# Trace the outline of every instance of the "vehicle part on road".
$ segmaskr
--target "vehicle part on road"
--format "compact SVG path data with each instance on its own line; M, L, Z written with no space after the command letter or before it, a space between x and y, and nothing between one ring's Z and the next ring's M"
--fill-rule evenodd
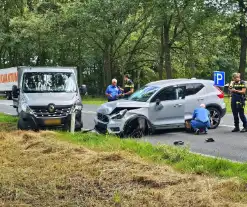
M221 119L221 114L217 108L213 107L209 107L207 108L210 113L211 121L211 125L210 129L215 129L219 126Z
M184 142L182 141L176 141L175 140L174 145L184 145Z
M212 138L208 138L204 141L209 142L214 142L216 141Z
M19 118L17 125L17 129L19 130L23 130L28 131L28 130L39 131L39 130L36 123L34 119L26 120L28 119Z

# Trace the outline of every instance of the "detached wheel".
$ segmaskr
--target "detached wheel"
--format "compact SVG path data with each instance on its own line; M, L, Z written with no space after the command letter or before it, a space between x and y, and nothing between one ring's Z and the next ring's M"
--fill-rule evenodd
M209 107L208 110L210 113L211 121L211 125L210 129L215 129L219 126L221 119L221 115L220 111L216 108L212 107Z
M30 130L30 127L23 121L24 120L20 118L18 121L17 125L17 129L20 130Z
M19 118L17 125L17 129L20 130L26 131L31 130L37 132L40 130L34 125L36 124L32 123L31 123L27 121L25 121L21 118Z

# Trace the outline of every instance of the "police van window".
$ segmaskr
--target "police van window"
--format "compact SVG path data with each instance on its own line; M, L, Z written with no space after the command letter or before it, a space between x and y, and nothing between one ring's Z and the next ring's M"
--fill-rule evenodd
M152 102L155 102L158 98L161 101L176 100L177 98L176 94L177 90L176 92L176 87L168 87L164 89L159 92L152 100Z
M200 83L195 83L191 84L187 84L186 87L186 96L189 96L197 94L203 87L204 89L204 85Z

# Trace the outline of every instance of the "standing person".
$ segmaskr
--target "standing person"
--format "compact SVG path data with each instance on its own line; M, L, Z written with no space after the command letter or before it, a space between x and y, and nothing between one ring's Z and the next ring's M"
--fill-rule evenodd
M247 121L244 113L245 101L246 86L244 81L240 79L240 73L234 73L233 76L233 82L231 87L229 87L229 91L230 91L232 96L231 103L232 112L234 117L234 122L235 128L231 131L234 132L238 132L240 131L239 124L239 116L243 124L243 130L242 128L241 132L247 132Z
M129 75L127 74L125 75L124 76L124 87L122 90L120 87L120 91L121 89L123 93L122 96L125 98L127 98L133 94L134 90L134 84L132 80L131 80Z
M112 79L112 84L108 86L105 93L108 99L108 102L114 101L118 99L118 98L121 94L121 90L117 87L117 81L116 79Z
M210 126L210 114L208 110L206 108L205 104L201 104L200 107L200 108L195 109L193 115L192 119L194 119L191 122L191 126L193 130L196 134L200 134L198 133L203 132L206 134L208 129Z

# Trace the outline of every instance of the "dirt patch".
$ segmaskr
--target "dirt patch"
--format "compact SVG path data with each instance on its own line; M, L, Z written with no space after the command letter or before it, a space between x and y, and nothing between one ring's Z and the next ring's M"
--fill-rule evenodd
M43 132L39 133L14 131L10 133L4 132L0 133L0 206L115 206L157 206L180 207L247 206L247 190L246 185L236 180L222 180L205 176L182 174L175 171L167 166L149 163L137 157L127 153L121 152L115 152L109 153L93 151L84 147L79 146L56 140L56 133L48 132Z
M15 123L9 123L5 122L7 123L1 122L0 125L0 132L7 131L13 131L17 129L17 124Z

